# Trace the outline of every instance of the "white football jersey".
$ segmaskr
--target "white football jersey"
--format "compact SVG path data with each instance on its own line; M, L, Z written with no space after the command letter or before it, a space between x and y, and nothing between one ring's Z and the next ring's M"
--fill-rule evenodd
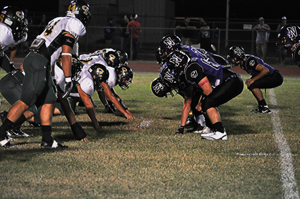
M117 75L115 69L115 68L108 66L106 66L107 69L109 73L109 76L106 82L109 87L112 88L117 85Z
M14 47L20 43L25 42L27 39L27 32L22 39L16 42L13 37L12 31L11 30L6 24L2 23L0 23L0 54L1 54L9 48L13 48Z
M83 92L90 96L94 93L95 89L94 88L94 84L93 79L91 75L88 71L83 69L80 73L79 76L79 80L76 81L80 84L80 86ZM56 83L60 88L63 92L64 90L64 86L65 82L64 81L65 79L63 71L56 63L54 68L55 72L55 75L54 80L55 78ZM70 95L72 97L80 97L79 93L78 92L74 93L71 92Z
M80 59L80 55L79 57L79 60L84 64L83 68L86 70L87 70L92 66L96 64L100 64L106 66L107 68L107 64L101 56L91 56L87 57L84 59Z
M67 33L71 34L75 39L76 43L79 39L81 37L85 35L86 33L86 29L82 22L78 19L74 17L57 17L50 21L43 32L39 35L36 37L39 38L45 39L45 43L51 56L51 66L55 65L55 61L59 58L59 56L62 51L62 44L61 39L64 34Z
M111 48L103 48L105 49L97 50L95 52L87 54L83 54L79 56L80 61L81 59L84 60L90 57L95 56L102 56L100 57L104 58L106 52L113 51L115 50Z

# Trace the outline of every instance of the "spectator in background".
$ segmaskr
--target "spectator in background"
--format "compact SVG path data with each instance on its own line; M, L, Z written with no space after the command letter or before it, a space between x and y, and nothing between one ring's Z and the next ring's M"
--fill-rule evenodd
M131 16L132 20L132 21L129 22L127 26L127 33L129 34L130 50L128 51L130 56L133 60L137 59L138 51L138 47L139 43L138 38L139 40L139 33L143 32L142 31L140 28L141 26L139 22L137 20L138 16L139 15L135 14Z
M279 37L277 38L276 47L276 51L277 51L280 64L283 65L284 63L285 58L287 54L287 49L285 48L284 47L281 42ZM286 24L287 26L287 19L284 15L281 19L282 22L279 24L278 25L278 26L276 30L279 34L281 30Z
M184 23L181 24L177 26L176 25L176 29L181 29L183 30L182 39L181 37L182 41L182 44L185 45L189 45L189 47L192 43L191 40L193 36L193 30L196 29L196 26L191 26L190 23L190 17L185 17L184 19Z
M199 18L200 22L199 29L200 27L200 33L199 31L200 39L200 48L202 48L209 52L216 53L216 49L213 44L212 46L211 39L211 32L210 27L203 18Z
M113 19L114 18L110 17L107 19L107 23L106 21L104 31L104 36L106 44L106 48L107 48L111 47L113 36L113 34L115 30L113 26Z
M122 20L121 27L121 48L119 48L123 51L126 51L127 49L126 44L127 46L128 39L127 26L129 22L129 19L127 15L124 15L123 22Z
M269 31L271 30L269 26L269 25L264 23L264 19L265 18L261 17L259 19L259 24L258 24L252 29L257 31L256 44L256 50L257 56L265 60L267 52L267 46L269 38L270 33Z

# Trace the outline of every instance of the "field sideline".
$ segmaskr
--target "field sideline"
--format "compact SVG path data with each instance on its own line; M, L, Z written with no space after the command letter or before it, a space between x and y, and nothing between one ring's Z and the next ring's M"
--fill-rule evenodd
M1 183L0 193L2 198L299 198L300 161L299 157L300 103L298 99L300 95L299 86L300 80L298 76L300 69L296 67L285 67L285 72L281 71L285 78L283 85L278 88L266 90L266 99L273 113L268 115L260 114L254 114L249 111L256 106L255 99L246 88L238 97L219 107L220 113L228 135L228 141L213 141L201 140L200 135L187 132L182 135L173 135L180 124L182 100L179 96L164 98L158 98L153 95L150 89L151 81L158 76L159 66L145 62L141 63L131 62L134 73L133 82L128 90L124 91L118 88L116 90L135 117L134 121L128 121L119 114L115 115L106 113L97 96L92 96L97 106L98 119L104 130L104 134L97 134L90 125L91 123L83 108L79 107L77 118L87 132L90 142L86 143L75 141L65 118L61 116L54 117L53 126L53 136L59 141L69 146L67 150L48 150L39 148L41 137L40 129L30 126L27 122L22 128L26 133L30 134L30 138L18 138L12 144L16 145L16 149L0 149ZM0 94L1 103L0 111L6 110L10 107ZM153 71L144 71L147 67L151 68L156 67ZM243 74L243 79L248 79L248 75ZM1 70L0 77L5 74Z

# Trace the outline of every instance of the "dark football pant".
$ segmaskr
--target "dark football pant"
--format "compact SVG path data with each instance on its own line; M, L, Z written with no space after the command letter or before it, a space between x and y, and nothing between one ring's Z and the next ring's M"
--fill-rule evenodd
M48 59L39 54L32 52L30 52L24 60L23 65L25 73L26 74L24 80L22 87L21 101L30 107L34 105L34 103L38 107L44 104L54 104L57 100L55 90L50 71L50 64Z
M236 76L229 79L213 89L212 93L205 97L202 102L202 109L205 113L209 108L213 107L217 107L227 102L232 99L238 95L243 91L244 85L243 81L240 77L236 75Z
M3 55L5 56L0 56L0 65L1 63L0 67L4 69L6 72L7 73L12 71L13 70L15 69L12 67L11 68L10 61L10 60L6 54Z
M279 71L277 70L275 70L272 75L267 75L259 79L252 83L248 88L251 92L254 88L274 88L280 86L283 82L283 77Z
M13 73L9 73L4 76L0 81L0 91L4 98L12 105L18 101L20 99L22 90L21 86L22 80L19 78L17 78L21 75L24 77L22 73L20 71L16 71L13 75ZM34 105L27 110L31 112L33 112L36 116L37 112L37 107ZM17 72L20 75L16 75Z

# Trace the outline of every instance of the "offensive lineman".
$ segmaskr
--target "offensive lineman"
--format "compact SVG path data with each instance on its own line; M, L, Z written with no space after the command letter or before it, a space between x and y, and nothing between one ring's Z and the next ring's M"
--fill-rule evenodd
M0 17L0 65L7 73L10 72L15 69L12 63L14 55L15 55L16 51L17 45L27 40L27 25L24 18L24 14L23 11L15 7L9 6L5 6L2 11ZM11 55L10 60L5 53L3 53L9 49L11 49Z
M62 56L62 63L65 79L65 93L63 97L67 97L72 87L71 72L71 52L74 44L78 41L81 36L85 35L87 26L91 16L89 5L82 0L73 0L69 5L67 15L66 17L59 17L55 18L49 22L42 34L38 35L31 45L30 47L30 51L24 60L23 64L26 75L24 79L22 92L20 100L11 107L4 122L0 128L0 145L4 147L11 147L9 140L6 137L6 131L13 128L17 120L28 108L34 104L42 104L41 112L40 116L41 120L42 138L42 147L61 148L66 148L66 146L59 144L53 138L51 134L52 117L54 105L56 98L53 81L52 82L51 71L54 66L55 61L59 58L60 52Z

